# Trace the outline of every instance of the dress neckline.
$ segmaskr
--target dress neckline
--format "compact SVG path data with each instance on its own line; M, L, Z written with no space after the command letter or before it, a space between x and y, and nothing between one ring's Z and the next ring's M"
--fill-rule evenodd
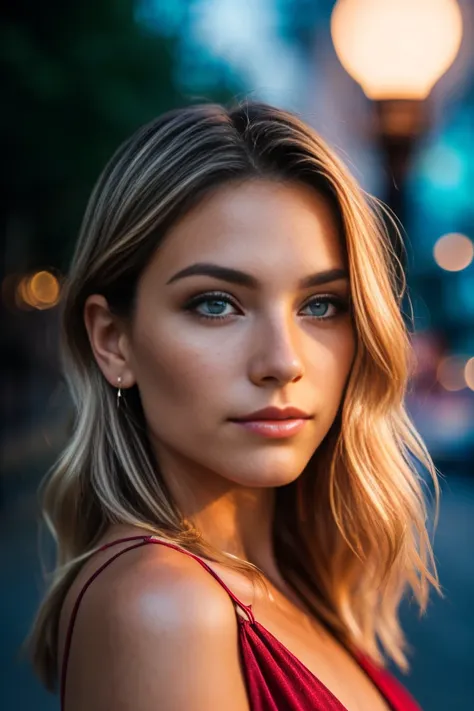
M252 620L243 618L241 615L237 615L242 628L246 634L249 625L257 627L265 636L270 637L272 642L287 654L297 666L327 693L338 706L338 711L348 711L347 707L343 704L340 700L308 666L298 657L279 639L264 625L257 620L254 616ZM387 706L388 711L396 711L396 710L388 697L381 689L368 669L361 660L363 658L355 655L351 655L354 660L362 671L371 682Z
M247 605L242 603L210 565L207 561L175 543L151 534L146 535L139 535L116 539L101 546L98 550L105 550L120 543L141 540L141 545L152 544L160 544L179 551L193 558L205 568L227 592L235 604L246 612L246 618L236 612L237 619L240 624L239 628L245 632L248 625L256 627L262 631L264 635L270 638L272 642L287 654L292 660L314 683L319 685L339 707L337 711L349 711L329 688L324 684L314 672L305 664L264 625L256 619L253 610L252 604ZM371 682L387 706L388 711L396 711L386 693L382 690L369 669L370 665L364 663L362 655L356 655L349 652L358 666Z

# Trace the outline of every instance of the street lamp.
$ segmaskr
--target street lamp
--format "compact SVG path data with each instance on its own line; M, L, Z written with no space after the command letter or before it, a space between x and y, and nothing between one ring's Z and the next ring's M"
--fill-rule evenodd
M462 20L460 10L455 0L338 0L333 10L331 21L331 29L334 45L340 61L351 76L359 82L368 97L375 100L403 99L422 100L426 98L437 81L451 65L458 52L462 35Z
M435 84L451 65L458 53L462 36L462 16L456 0L337 0L331 16L331 31L334 47L341 63L347 71L362 87L367 97L374 101L377 113L377 128L381 145L385 153L391 179L388 188L387 202L401 220L403 209L403 198L401 191L414 141L426 129L427 121L426 100Z

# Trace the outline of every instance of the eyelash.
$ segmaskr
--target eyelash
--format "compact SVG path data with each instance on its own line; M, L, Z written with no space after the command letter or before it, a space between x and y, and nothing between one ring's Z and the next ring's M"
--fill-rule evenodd
M214 315L203 314L196 311L197 307L208 301L217 300L227 303L237 309L239 308L234 299L227 294L222 292L208 292L194 297L186 303L184 309L192 314L196 317L208 321L222 321L228 319L236 314ZM334 305L337 309L337 313L332 316L326 317L310 316L308 317L320 321L327 321L333 319L349 310L349 305L346 299L332 295L315 295L306 301L302 308L306 307L314 301L321 303Z

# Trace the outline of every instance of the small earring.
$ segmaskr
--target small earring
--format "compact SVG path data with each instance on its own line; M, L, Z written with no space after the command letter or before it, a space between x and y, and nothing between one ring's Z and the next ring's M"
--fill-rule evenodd
M120 401L122 398L122 394L121 385L122 379L120 376L117 378L118 384L118 388L116 400L116 405L118 409L120 406Z

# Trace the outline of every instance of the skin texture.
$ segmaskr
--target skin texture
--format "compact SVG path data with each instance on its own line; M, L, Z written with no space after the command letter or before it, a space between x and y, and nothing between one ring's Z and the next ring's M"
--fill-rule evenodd
M205 711L212 709L225 709L231 711L250 711L239 659L237 626L232 604L228 595L196 562L180 553L160 546L149 546L128 552L100 574L84 597L75 629L68 667L66 691L66 711ZM98 555L76 581L66 601L61 628L60 648L64 646L65 623L71 612L73 601L86 577L110 556L110 551Z
M252 602L255 616L328 686L349 709L386 710L380 696L348 653L304 612L281 577L271 547L271 525L275 488L295 481L325 437L339 409L355 353L355 337L351 315L349 281L343 275L324 284L301 286L310 275L346 268L337 221L327 200L305 185L258 180L220 187L174 225L140 278L133 321L125 323L110 314L105 299L96 293L87 300L84 316L95 358L108 382L116 388L119 376L125 398L127 388L138 384L151 440L164 478L185 515L192 518L209 543L259 566L269 582L270 596L256 598L247 579L216 564L210 565L245 604ZM148 546L117 559L92 585L82 603L69 665L67 695L68 711L115 709L155 710L158 699L161 711L207 711L211 708L245 711L249 710L239 660L235 611L229 597L210 575L184 554L157 546ZM264 407L292 405L311 415L302 431L286 439L268 439L250 432L230 420ZM195 263L209 263L247 273L258 283L248 286L205 275L175 276ZM67 620L82 583L112 554L106 550L87 563L68 593L61 620L59 645L62 650ZM126 527L112 526L103 542L140 532ZM108 659L108 674L97 671L102 660ZM205 294L208 300L197 304L193 298Z
M175 224L143 274L139 284L133 323L121 324L109 314L103 296L90 296L84 313L95 355L104 375L114 387L121 376L124 389L138 383L151 439L163 474L184 513L194 519L206 538L219 548L266 568L275 567L271 551L270 530L274 488L292 482L299 476L328 431L337 413L354 356L355 341L348 303L350 292L347 278L315 287L301 288L298 282L312 274L345 267L337 222L326 200L306 186L262 181L223 186ZM255 435L229 420L268 406L282 407L292 405L312 416L300 433L286 439L272 440ZM258 288L237 285L212 277L195 275L171 281L176 274L193 264L205 262L240 270L259 280ZM189 308L190 299L200 294L218 291L233 301L218 307L225 319L202 319L197 313L209 314L218 304L209 302ZM341 303L318 304L315 298L327 295Z

